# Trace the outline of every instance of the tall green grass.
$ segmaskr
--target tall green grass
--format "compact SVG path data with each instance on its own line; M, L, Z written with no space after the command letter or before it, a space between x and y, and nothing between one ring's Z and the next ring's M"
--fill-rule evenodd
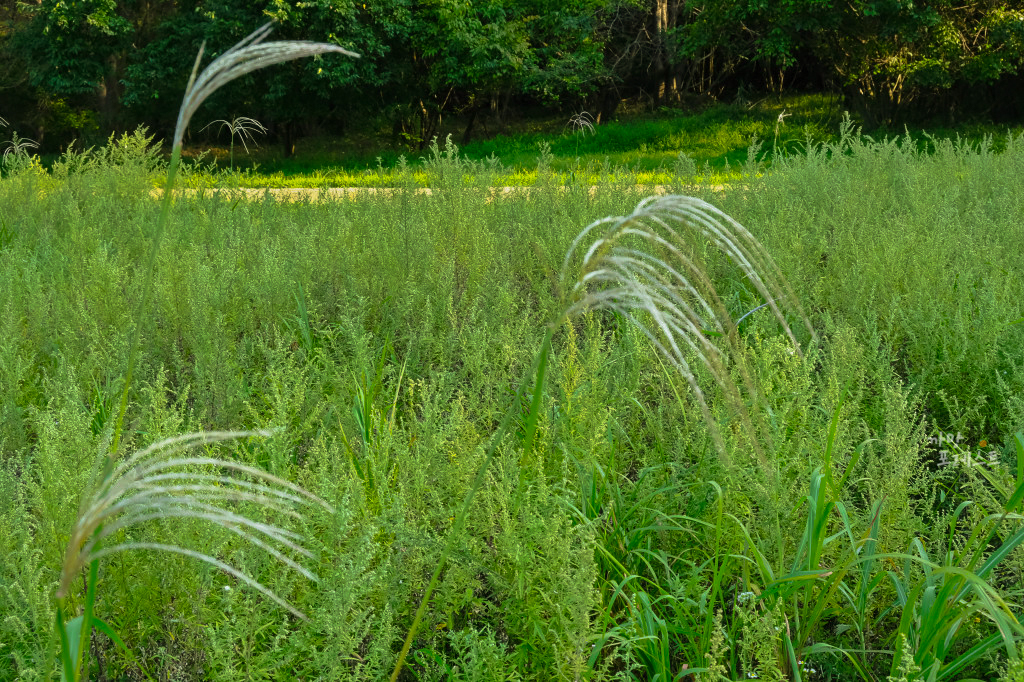
M91 653L95 675L187 679L378 679L390 673L423 602L402 679L783 679L995 679L1018 663L1024 439L1024 312L1020 298L1024 151L1015 139L1002 151L943 143L930 155L899 141L873 142L846 128L834 145L774 159L774 172L723 194L671 177L673 191L697 194L746 227L766 247L822 340L815 346L794 312L778 311L800 341L803 358L735 260L699 242L695 249L737 334L724 372L755 391L731 400L695 355L683 353L713 421L708 425L693 387L619 310L590 309L552 330L546 377L521 393L548 327L565 310L564 258L582 227L610 215L628 216L645 196L628 170L605 178L595 192L542 172L529 193L492 199L489 169L442 150L428 169L432 195L416 194L410 168L393 195L294 204L209 191L171 205L152 287L152 314L126 410L123 448L129 450L197 429L278 429L274 438L225 442L231 459L307 489L335 509L300 521L320 583L310 583L222 527L169 521L140 529L132 541L204 547L310 617L298 620L214 567L170 554L158 563L128 551L98 565L95 610L134 655L97 633ZM126 136L101 152L68 155L50 174L31 166L0 181L0 215L9 236L0 250L0 392L0 678L40 679L54 672L52 597L80 501L110 442L144 277L148 235L160 214L150 190L161 171L143 138ZM931 435L963 432L963 450L997 452L997 464L943 466ZM459 513L510 403L507 429L463 518ZM743 411L756 412L757 455L743 422ZM447 556L430 600L422 600L442 556Z

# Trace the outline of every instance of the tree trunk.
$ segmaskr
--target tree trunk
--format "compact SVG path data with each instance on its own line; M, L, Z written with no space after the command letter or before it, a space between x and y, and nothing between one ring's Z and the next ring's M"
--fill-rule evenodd
M596 121L598 123L607 122L613 118L621 101L620 95L617 89L614 85L606 87L600 94L598 104L599 109Z
M661 105L666 95L666 59L665 40L668 21L668 0L655 0L654 13L654 56L652 62L652 66L657 83L657 88L655 92L655 105Z
M98 107L101 118L101 124L106 131L116 131L120 122L120 109L121 87L120 83L122 76L124 59L122 55L112 55L109 59L106 72L97 92L98 100Z
M282 126L282 139L283 153L285 158L292 158L295 153L295 142L294 125L292 121L286 121Z
M657 84L656 97L657 104L663 105L669 102L678 102L681 76L680 69L670 50L670 33L678 23L678 17L680 8L678 0L655 0L654 17L654 56L652 62L652 67Z
M479 110L479 106L473 106L469 113L469 118L463 134L461 144L464 146L468 144L471 139L471 135Z

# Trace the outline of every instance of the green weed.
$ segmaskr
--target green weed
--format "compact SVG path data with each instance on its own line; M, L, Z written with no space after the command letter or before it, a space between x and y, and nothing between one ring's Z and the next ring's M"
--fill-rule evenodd
M314 583L221 524L176 517L113 531L100 548L136 542L197 549L250 577L309 618L304 621L215 566L174 553L117 552L73 571L63 616L77 618L93 585L93 611L125 645L92 627L89 674L106 677L380 679L395 671L404 638L412 637L399 679L744 679L749 673L795 680L988 679L1011 675L1020 642L1020 490L1024 421L1019 251L1023 147L939 144L926 155L911 139L869 141L850 126L833 142L777 155L771 172L723 192L695 184L685 158L670 181L741 223L764 248L794 294L779 299L751 245L724 251L680 220L709 216L739 235L721 214L691 200L643 201L638 174L592 167L596 190L561 189L556 170L540 177L523 194L491 195L502 168L440 144L419 180L407 164L393 193L288 203L268 196L256 202L210 186L169 206L123 423L120 449L130 452L197 430L276 430L274 438L231 440L217 461L261 469L324 500L298 519L246 500L222 500L221 511L301 535L310 557L274 546L320 579ZM59 634L54 594L80 510L92 508L113 434L160 208L152 198L162 168L144 132L0 180L0 218L9 236L0 253L0 450L0 678L52 678ZM982 465L945 464L927 436L960 431L964 453L985 449ZM674 274L634 263L677 265L680 254L700 265L716 296L685 270L712 316ZM193 463L165 474L228 477L220 465ZM253 490L222 481L217 494ZM538 381L537 349L545 348L546 366ZM596 223L573 251L581 225ZM677 368L684 361L700 394ZM653 333L664 354L629 317Z

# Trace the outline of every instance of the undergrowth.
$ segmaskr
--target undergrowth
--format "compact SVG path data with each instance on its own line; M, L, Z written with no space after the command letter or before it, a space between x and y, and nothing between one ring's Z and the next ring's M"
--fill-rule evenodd
M133 541L205 547L309 616L297 619L221 570L182 556L121 553L99 565L96 613L120 635L131 656L100 633L92 639L92 676L101 679L378 679L389 675L441 553L452 549L413 641L402 679L442 680L785 679L820 680L1019 679L1024 477L1024 268L1018 250L1024 239L1024 139L1010 138L1004 151L942 141L929 153L901 140L871 141L847 126L832 145L773 158L773 171L722 193L670 172L664 182L670 191L700 195L751 230L790 282L821 342L798 330L795 348L754 287L720 254L698 251L738 331L739 355L727 367L739 386L749 371L762 458L739 426L743 407L711 390L707 404L729 457L722 456L693 389L619 312L593 309L556 328L538 405L515 396L565 295L558 272L581 227L606 215L628 215L646 194L628 170L573 184L542 170L527 193L491 197L497 169L440 147L424 169L432 194L417 194L410 172L390 195L288 203L212 190L175 201L159 253L149 323L129 400L121 446L129 451L190 430L273 430L270 438L219 445L233 462L259 468L310 491L334 509L301 521L320 583L298 578L230 532L198 523L161 522L136 531ZM95 150L69 153L49 172L25 163L0 180L0 392L0 679L52 679L53 590L84 490L110 445L157 206L152 193L162 169L144 132ZM521 403L460 529L456 518L506 407L513 398ZM698 368L695 381L707 391L715 378Z

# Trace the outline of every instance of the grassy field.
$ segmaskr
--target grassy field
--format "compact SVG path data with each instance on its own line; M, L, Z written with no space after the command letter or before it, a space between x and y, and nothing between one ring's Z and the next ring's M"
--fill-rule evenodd
M102 558L94 581L95 611L127 647L98 632L92 639L93 679L328 680L386 678L445 547L452 548L400 676L407 680L823 680L1024 679L1020 661L1024 516L1024 139L1009 137L1001 151L942 142L924 154L912 140L873 142L846 129L833 143L775 157L767 175L753 162L724 194L696 181L692 165L675 169L655 154L670 190L706 199L750 230L772 255L811 323L813 335L789 312L795 347L739 263L696 241L689 256L702 261L738 334L730 344L710 331L732 381L745 389L738 405L704 368L694 372L713 419L704 419L694 388L623 313L593 308L553 326L546 375L533 370L550 324L566 310L565 255L582 228L600 217L628 214L644 196L640 171L613 166L590 177L542 164L528 193L491 200L487 188L507 182L502 168L439 149L422 167L389 170L395 193L319 202L251 201L216 191L177 200L161 244L120 451L123 455L168 437L199 430L270 429L272 435L238 438L199 449L300 484L330 505L279 522L307 539L314 583L225 527L194 518L159 517L112 533L116 542L193 547L245 572L309 617L298 618L227 571L189 557L142 548ZM0 679L49 680L57 673L54 600L73 528L111 445L159 206L151 194L165 168L137 135L90 156L67 157L48 172L18 156L6 160L0 191ZM495 454L463 521L459 513L490 448ZM71 614L87 600L84 570L67 592ZM238 511L261 521L282 516L243 498ZM194 166L183 174L192 187L209 187L210 176ZM192 474L215 476L218 466L193 462Z

